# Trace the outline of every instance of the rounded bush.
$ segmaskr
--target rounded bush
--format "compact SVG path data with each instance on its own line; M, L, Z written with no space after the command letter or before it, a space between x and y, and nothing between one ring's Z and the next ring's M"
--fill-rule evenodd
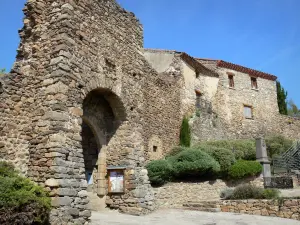
M248 184L245 184L237 186L235 189L234 188L232 195L228 198L231 199L261 199L263 198L262 191L263 193L263 188L258 187Z
M254 186L250 184L243 184L238 186L234 189L228 189L221 192L221 198L236 200L241 199L275 199L279 197L280 191L276 189L262 189L264 188Z
M170 163L166 160L153 160L155 161L151 161L146 167L146 168L148 171L148 173L149 179L152 185L157 186L162 185L167 182L171 180L172 176L172 167Z
M231 151L232 151L235 156L236 159L249 160L255 160L256 158L256 145L254 140L221 140L219 141L213 141L203 142L198 145L200 145L204 144L205 145L213 146L223 148L225 148Z
M228 172L230 168L235 162L235 157L233 153L233 152L228 149L214 146L206 145L201 145L197 147L197 149L207 153L215 159L220 165L220 172L222 175L226 175Z
M280 193L281 192L277 189L264 189L262 193L263 198L266 199L275 199L279 197Z
M220 166L218 162L212 157L208 154L202 151L193 149L191 150L186 150L181 152L176 155L169 158L168 159L171 163L173 168L174 174L177 178L186 178L192 176L192 177L197 176L197 177L204 176L210 176L220 172Z
M28 179L25 178L18 175L17 171L14 170L13 166L4 162L0 162L0 224L43 224L47 223L48 217L51 207L51 200L45 190Z
M253 176L259 175L262 171L262 167L260 163L256 161L248 161L240 160L230 167L229 172L229 176L233 179L240 179Z

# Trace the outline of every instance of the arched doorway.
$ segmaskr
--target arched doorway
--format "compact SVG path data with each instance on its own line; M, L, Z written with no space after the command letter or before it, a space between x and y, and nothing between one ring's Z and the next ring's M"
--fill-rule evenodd
M106 149L109 144L110 139L113 137L118 128L126 118L124 107L118 96L117 96L109 90L105 89L96 89L89 93L84 100L83 105L83 119L81 136L82 134L82 146L84 158L85 171L85 175L88 186L87 190L88 192L90 202L89 207L91 210L98 211L105 208L105 196L107 192L106 177Z

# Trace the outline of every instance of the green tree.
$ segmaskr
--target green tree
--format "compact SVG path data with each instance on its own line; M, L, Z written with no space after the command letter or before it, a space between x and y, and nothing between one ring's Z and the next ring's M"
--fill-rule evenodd
M298 117L300 117L300 111L299 109L292 99L290 99L288 103L288 115Z
M189 121L187 117L185 117L182 122L180 133L180 144L181 146L190 147L191 141L191 133L189 123Z
M6 73L6 69L0 69L0 76Z
M278 103L279 111L281 114L286 115L288 114L287 105L287 95L288 95L284 88L281 85L279 81L277 81L277 99Z

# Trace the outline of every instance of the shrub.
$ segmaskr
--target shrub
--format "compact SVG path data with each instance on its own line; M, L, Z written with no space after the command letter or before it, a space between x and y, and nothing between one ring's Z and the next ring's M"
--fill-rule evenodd
M172 176L172 167L170 163L166 160L153 160L155 161L151 161L146 167L148 171L148 174L151 184L155 186L163 185L165 183L171 180Z
M175 146L177 147L173 147L169 153L167 154L166 158L171 157L169 156L174 156L178 154L183 151L188 150L189 148L182 146Z
M41 187L35 184L30 180L25 178L18 175L16 170L14 170L13 166L7 163L1 162L0 165L0 224L45 224L47 221L51 206L51 201L49 197L47 192Z
M280 193L280 191L276 189L264 189L262 193L263 198L266 199L277 199L279 197Z
M230 199L260 199L264 198L262 196L263 189L259 187L254 186L249 184L243 184L245 185L240 185L235 188L231 196L230 195Z
M181 146L190 147L191 139L191 133L189 123L189 121L187 117L185 117L182 122L180 133L180 144Z
M220 167L219 163L208 154L204 152L199 150L191 149L192 150L187 150L183 151L176 155L168 158L168 161L170 161L172 165L174 173L175 176L179 178L184 178L192 176L192 177L197 176L195 177L206 176L210 176L220 172Z
M239 199L276 199L279 197L280 191L276 189L265 189L248 184L243 184L238 186L234 189L226 189L221 192L220 197L226 199L238 200Z
M235 157L233 153L233 152L228 149L214 146L206 145L201 145L197 147L197 149L207 153L215 159L220 165L220 171L222 175L226 175L228 172L230 168L235 162Z
M229 176L233 179L240 179L248 177L253 176L259 175L262 171L262 167L259 162L255 161L250 161L240 160L230 167L229 172Z
M227 188L223 190L222 190L220 194L220 197L223 199L230 199L233 194L234 190L234 188Z
M265 141L266 141L266 143L268 155L271 159L276 155L280 155L282 153L286 151L292 146L293 142L293 141L282 136L278 135L274 135L274 136L267 137Z
M199 145L208 145L223 148L225 148L233 152L235 156L236 159L251 160L255 160L256 158L256 145L254 140L221 140L219 141L211 141L199 143Z

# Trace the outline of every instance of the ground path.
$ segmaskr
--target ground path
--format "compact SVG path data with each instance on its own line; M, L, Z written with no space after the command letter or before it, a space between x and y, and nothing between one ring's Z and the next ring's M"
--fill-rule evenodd
M116 211L112 211L94 212L92 215L92 220L91 225L300 225L300 221L285 219L274 217L268 217L252 215L237 214L231 213L213 213L173 209L171 210L160 210L146 216L133 216L129 215L121 214Z

